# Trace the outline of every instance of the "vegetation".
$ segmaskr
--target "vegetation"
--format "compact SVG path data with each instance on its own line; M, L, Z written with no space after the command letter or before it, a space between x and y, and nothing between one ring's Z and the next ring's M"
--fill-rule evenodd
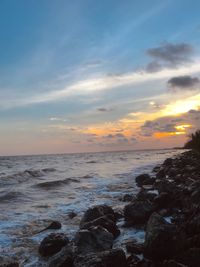
M189 149L194 149L200 151L200 130L197 130L196 132L190 135L190 139L184 146L184 148Z

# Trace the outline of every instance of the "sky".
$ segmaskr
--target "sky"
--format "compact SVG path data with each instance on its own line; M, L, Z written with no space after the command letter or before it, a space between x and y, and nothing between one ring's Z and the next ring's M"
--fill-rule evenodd
M199 15L200 5L199 0L151 0L104 0L100 1L94 0L0 0L0 155L10 155L33 154L87 152L167 148L183 146L189 134L200 128L200 19Z

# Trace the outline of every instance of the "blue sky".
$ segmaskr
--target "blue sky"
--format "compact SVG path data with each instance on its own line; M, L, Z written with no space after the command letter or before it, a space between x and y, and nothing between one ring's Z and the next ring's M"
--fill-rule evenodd
M23 154L89 151L148 148L155 147L168 147L182 143L188 131L181 134L173 135L176 129L168 131L164 139L159 134L160 128L154 129L153 134L143 134L144 124L149 120L153 121L171 116L173 112L165 112L170 107L185 105L189 108L181 111L175 115L184 117L184 124L193 130L199 127L198 123L187 117L190 110L198 111L199 92L197 86L182 87L177 90L170 91L168 80L173 77L189 76L189 78L199 77L199 46L200 36L199 1L177 0L155 1L126 1L108 0L104 1L86 0L79 1L49 0L1 0L0 5L0 140L1 149L0 154ZM176 103L177 98L180 103Z

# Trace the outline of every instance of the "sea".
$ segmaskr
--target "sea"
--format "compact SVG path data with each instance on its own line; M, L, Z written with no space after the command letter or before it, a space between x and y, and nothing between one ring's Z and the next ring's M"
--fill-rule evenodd
M122 201L124 195L128 194L135 195L139 190L135 183L135 177L142 173L149 173L153 175L152 171L153 167L163 162L166 158L175 156L183 151L175 149L161 150L127 151L113 152L89 153L22 156L0 157L0 257L13 257L17 259L23 267L30 267L47 266L45 262L38 256L38 246L43 238L52 232L65 232L71 241L79 227L80 219L85 211L91 206L101 204L106 204L111 205L116 211L121 211L126 203ZM123 246L124 242L132 236L141 241L144 239L144 232L133 228L128 230L121 229L121 234L114 244L115 247ZM50 222L55 220L61 222L63 228L59 230L49 230L38 233L50 224ZM123 221L120 221L119 227L123 226ZM69 216L72 214L77 216Z

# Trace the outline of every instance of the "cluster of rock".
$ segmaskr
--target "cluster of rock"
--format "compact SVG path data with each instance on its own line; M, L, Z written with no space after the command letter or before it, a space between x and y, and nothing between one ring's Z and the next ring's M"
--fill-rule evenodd
M117 221L121 215L116 212L110 207L106 205L99 205L88 209L81 220L79 230L71 242L64 233L53 233L44 238L39 247L39 254L46 259L47 267L196 267L200 266L200 154L193 151L187 151L175 158L169 158L160 166L154 167L154 175L143 174L135 178L140 190L137 196L127 195L121 200L130 202L124 206L123 216L125 223L124 227L134 227L146 230L144 243L137 243L134 238L130 236L130 240L126 244L126 252L121 248L113 249L113 241L120 235L120 231L117 225ZM9 265L9 267L15 267L19 265Z

